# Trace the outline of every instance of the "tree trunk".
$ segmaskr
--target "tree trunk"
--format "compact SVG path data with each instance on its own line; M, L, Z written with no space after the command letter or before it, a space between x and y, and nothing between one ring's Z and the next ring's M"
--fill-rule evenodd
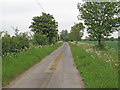
M98 42L98 46L101 46L101 40L99 38Z
M76 43L77 45L77 41L76 39Z
M98 39L98 46L101 47L101 36L99 34Z

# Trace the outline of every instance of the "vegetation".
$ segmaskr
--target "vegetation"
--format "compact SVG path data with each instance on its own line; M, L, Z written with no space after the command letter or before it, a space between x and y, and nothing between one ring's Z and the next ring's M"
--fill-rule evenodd
M0 32L0 37L2 37L2 54L0 53L3 56L2 61L2 69L3 67L2 74L3 78L2 76L3 81L2 83L3 85L7 85L10 81L17 77L18 75L22 73L30 67L39 62L44 57L49 54L56 49L61 45L62 45L62 43L58 44L56 44L57 38L58 36L57 23L52 15L44 13L42 13L42 16L37 16L32 19L33 21L31 26L30 27L32 32L33 30L34 34L30 36L27 32L21 33L20 34L18 29L13 27L14 31L15 29L15 34L12 36L10 35L6 32ZM1 44L1 40L0 42Z
M84 81L86 89L87 88L118 88L118 53L112 50L107 50L109 49L103 50L99 50L95 48L94 49L92 45L91 45L80 43L78 45L70 43L69 42L72 52L77 68L79 71L82 77L83 82Z
M27 50L30 46L30 44L37 45L41 45L41 46L49 44L55 44L57 40L58 35L57 30L58 32L57 27L57 23L52 15L44 13L42 13L42 16L39 16L33 17L33 21L31 26L30 27L32 32L33 30L34 34L33 36L29 36L27 32L21 33L20 34L18 29L13 27L13 28L15 31L15 35L11 36L6 32L0 32L0 38L2 35L2 52L3 56L9 54L13 53L15 54L20 51L23 51L25 49Z
M29 37L27 33L19 33L19 31L16 27L15 31L15 35L11 37L6 31L4 35L2 38L2 54L5 55L15 52L13 53L18 53L16 52L21 51L30 47L29 42L29 40L30 42Z
M120 38L116 39L113 37L109 38L109 37L114 31L118 31L119 24L117 15L119 10L118 9L119 2L86 2L83 4L78 3L78 8L80 13L78 16L78 20L84 20L84 23L87 27L87 31L89 35L90 36L85 38L87 39L81 40L81 39L84 33L85 26L80 22L71 27L71 30L69 34L67 30L62 30L60 33L60 40L67 41L72 41L72 42L73 43L69 43L71 48L74 59L77 66L78 71L79 70L86 87L89 88L118 88L118 51L117 53L118 48L118 44L117 40L120 40ZM58 31L58 24L53 16L54 15L47 14L43 12L41 16L37 16L33 17L30 27L29 27L34 34L30 36L29 36L27 32L21 33L18 32L20 31L16 28L12 28L15 30L15 35L11 36L6 32L0 32L0 39L2 38L2 43L1 40L0 41L2 44L2 51L0 47L0 49L2 53L0 51L0 55L4 57L1 61L1 57L0 58L0 62L2 61L2 72L3 80L2 84L7 85L10 81L14 79L20 74L21 74L30 67L39 62L44 57L49 54L60 46L63 43L56 44L59 38ZM96 48L97 43L100 48L103 48L102 46L108 46L103 49L100 49ZM77 41L76 45L73 41ZM52 70L56 68L50 68ZM78 42L79 41L83 42L82 43Z
M2 87L2 56L0 56L0 87Z
M62 30L60 33L60 40L67 41L69 40L67 34L68 36L68 31L66 30Z
M47 40L49 44L54 43L55 43L56 39L57 41L57 35L58 37L57 30L58 32L57 28L58 26L56 21L55 23L55 20L53 16L49 14L43 13L42 12L42 16L37 16L35 18L34 16L32 20L34 21L30 24L33 24L29 27L32 29L30 30L34 32L34 38L35 42L39 44L40 45L44 44L42 43L47 44ZM45 36L42 36L43 35Z
M89 34L89 36L97 39L99 47L100 46L102 46L101 43L102 38L112 35L110 34L117 30L118 31L119 24L118 19L118 15L117 17L118 11L118 7L119 3L117 2L87 2L83 4L80 4L79 2L78 7L80 13L78 17L80 20L83 19L85 23L85 25L89 26L88 27L87 30Z
M46 36L47 35L42 35L42 33L38 33L40 34L34 34L33 43L36 45L43 45L41 46L46 45L47 45L49 40L48 39Z
M111 37L107 37L102 40L104 41L118 41L118 38ZM84 40L83 38L82 41L97 41L97 39L90 37L86 36ZM101 42L102 44L102 41Z
M72 40L76 41L76 42L80 40L81 40L81 38L83 35L84 30L85 26L84 28L83 23L77 23L79 24L75 24L72 28L71 26L71 32Z
M118 41L103 41L102 43L105 47L116 50L117 52L118 50ZM92 44L97 45L97 41L81 41L84 43Z
M60 33L60 39L64 41L76 41L76 42L81 40L81 38L83 35L84 30L85 28L83 24L84 23L77 23L72 27L71 28L71 32L69 34L67 30L62 30Z
M90 36L85 38L87 39L82 40L82 44L80 41L78 44L73 42L69 43L72 51L72 54L74 58L78 70L79 70L83 80L86 88L118 88L118 51L118 43L116 38L112 37L109 38L109 37L114 31L118 31L119 24L118 19L118 15L117 17L118 11L118 2L86 2L83 4L78 3L78 7L80 14L78 15L78 19L80 20L84 20L84 23L87 27L87 31L89 35ZM72 39L70 40L76 41L81 39L80 34L77 40L77 34L81 31L79 31L73 34L76 37L72 37L72 33L68 33L68 36ZM75 30L73 26L71 29L71 32L73 28ZM97 45L97 41L98 43L98 47L96 47ZM102 47L105 46L104 48Z
M60 44L56 44L51 46L38 47L29 49L30 50L19 52L20 53L16 53L16 55L11 54L3 57L2 62L2 69L3 67L2 72L2 76L3 76L2 78L3 82L3 86L8 84L11 80L15 79L17 76L21 74L28 69L28 68L41 61L41 59L48 55L49 54L60 46L62 45L62 43L58 43Z

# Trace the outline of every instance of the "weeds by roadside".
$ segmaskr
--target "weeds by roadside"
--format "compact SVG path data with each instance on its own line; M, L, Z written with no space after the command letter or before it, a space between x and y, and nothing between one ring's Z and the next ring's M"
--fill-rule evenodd
M118 54L117 52L113 50L114 51L110 50L106 49L107 50L100 50L96 48L92 48L95 46L93 45L91 45L83 43L78 43L78 45L70 43L69 43L71 47L72 53L78 70L79 70L86 87L87 88L118 88Z
M2 81L3 86L8 85L6 84L10 84L8 83L19 75L21 74L28 69L28 68L41 61L42 57L43 58L59 47L62 45L62 42L51 46L38 47L34 48L24 51L18 53L14 55L8 55L3 57L2 62L2 77L3 83Z

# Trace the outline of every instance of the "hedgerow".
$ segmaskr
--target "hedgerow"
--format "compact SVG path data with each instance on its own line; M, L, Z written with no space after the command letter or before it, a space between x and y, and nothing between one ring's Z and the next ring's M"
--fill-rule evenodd
M15 53L19 51L23 51L21 50L25 49L29 48L30 44L29 46L29 40L30 42L28 34L24 32L25 33L22 33L18 34L18 31L20 30L16 29L15 31L15 35L13 36L11 36L6 32L2 38L2 53L3 55L7 55L7 54L15 52Z

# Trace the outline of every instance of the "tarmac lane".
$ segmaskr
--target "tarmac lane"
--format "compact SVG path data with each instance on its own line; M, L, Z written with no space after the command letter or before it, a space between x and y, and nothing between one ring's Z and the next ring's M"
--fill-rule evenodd
M37 64L24 73L21 77L16 80L9 85L8 84L9 88L84 88L84 84L80 75L77 69L73 59L69 44L66 41L63 45L49 55L47 56L43 59Z

